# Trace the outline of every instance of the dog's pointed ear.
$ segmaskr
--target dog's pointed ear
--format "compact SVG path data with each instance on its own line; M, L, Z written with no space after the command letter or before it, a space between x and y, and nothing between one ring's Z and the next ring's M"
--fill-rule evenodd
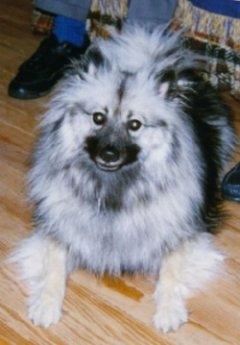
M99 69L105 66L106 67L109 63L107 59L104 56L98 47L94 46L90 47L84 56L82 62L82 70L83 72L91 75L95 75Z
M184 90L188 90L186 89L192 88L196 86L203 81L204 81L203 74L204 72L200 70L192 68L186 68L182 70L180 70L177 74L177 76L176 81L179 89Z
M173 86L175 82L175 73L173 70L169 70L162 73L162 72L157 74L156 76L157 84L157 91L159 96L163 98L166 98L169 94L173 88Z
M203 72L193 68L186 68L178 71L172 69L158 75L157 80L158 78L158 93L161 97L165 98L170 97L175 97L182 93L196 89L200 83L204 81Z

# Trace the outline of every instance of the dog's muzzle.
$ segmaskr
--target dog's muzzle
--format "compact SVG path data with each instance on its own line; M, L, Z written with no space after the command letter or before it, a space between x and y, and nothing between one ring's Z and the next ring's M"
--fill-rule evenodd
M125 146L116 145L112 143L101 143L97 138L93 137L89 137L87 140L86 150L89 154L91 158L99 169L110 172L116 171L125 165L132 163L136 161L139 150L138 146L133 144L123 145Z

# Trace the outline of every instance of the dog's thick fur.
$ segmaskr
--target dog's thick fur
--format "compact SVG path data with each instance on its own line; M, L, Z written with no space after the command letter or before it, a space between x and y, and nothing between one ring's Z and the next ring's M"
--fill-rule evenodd
M72 70L59 87L41 124L41 134L36 147L29 179L31 201L35 204L35 231L29 238L23 241L14 254L14 260L20 262L23 276L30 284L29 316L35 324L46 326L59 321L67 276L74 269L81 267L102 274L106 272L115 275L125 272L153 272L158 278L155 295L156 303L155 326L163 331L176 330L182 323L187 321L187 312L184 302L194 289L203 286L217 271L224 258L213 245L212 234L220 218L219 182L234 147L234 132L228 110L213 88L202 76L203 64L197 56L185 49L180 33L171 33L164 28L152 30L133 26L108 41L97 40L82 59L73 63Z

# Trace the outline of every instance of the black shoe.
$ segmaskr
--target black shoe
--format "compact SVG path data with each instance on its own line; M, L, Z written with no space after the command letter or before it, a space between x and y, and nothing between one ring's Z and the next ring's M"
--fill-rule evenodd
M49 38L44 39L34 54L20 66L17 74L9 84L8 92L9 96L20 99L34 99L46 95L53 87L63 75L66 70L69 66L72 59L84 54L89 44L87 40L85 45L79 48L67 42L59 43L57 39L53 34Z
M239 163L231 169L225 176L222 183L222 194L225 199L228 200L236 202L240 202L240 163Z

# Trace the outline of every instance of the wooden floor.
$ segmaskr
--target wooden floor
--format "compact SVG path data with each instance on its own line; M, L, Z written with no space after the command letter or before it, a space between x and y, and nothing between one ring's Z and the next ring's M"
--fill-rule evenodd
M7 87L19 64L35 50L40 39L31 35L31 1L23 0L0 0L0 201L0 241L1 269L0 292L0 345L46 345L50 344L65 345L83 345L87 344L98 345L144 345L148 344L185 345L240 345L240 204L226 203L230 216L217 238L217 244L227 255L227 274L189 302L190 321L174 334L162 335L152 327L151 323L154 307L151 297L154 287L150 277L124 277L114 280L108 277L100 279L84 271L78 271L71 276L64 305L64 316L60 323L47 330L35 327L27 320L25 304L26 291L23 284L16 281L13 268L4 262L5 257L20 239L24 238L31 229L31 213L25 197L25 176L29 157L36 134L36 124L47 98L30 101L19 101L7 97ZM235 102L229 97L235 112L236 124L240 134L240 104ZM240 158L237 154L236 161Z

